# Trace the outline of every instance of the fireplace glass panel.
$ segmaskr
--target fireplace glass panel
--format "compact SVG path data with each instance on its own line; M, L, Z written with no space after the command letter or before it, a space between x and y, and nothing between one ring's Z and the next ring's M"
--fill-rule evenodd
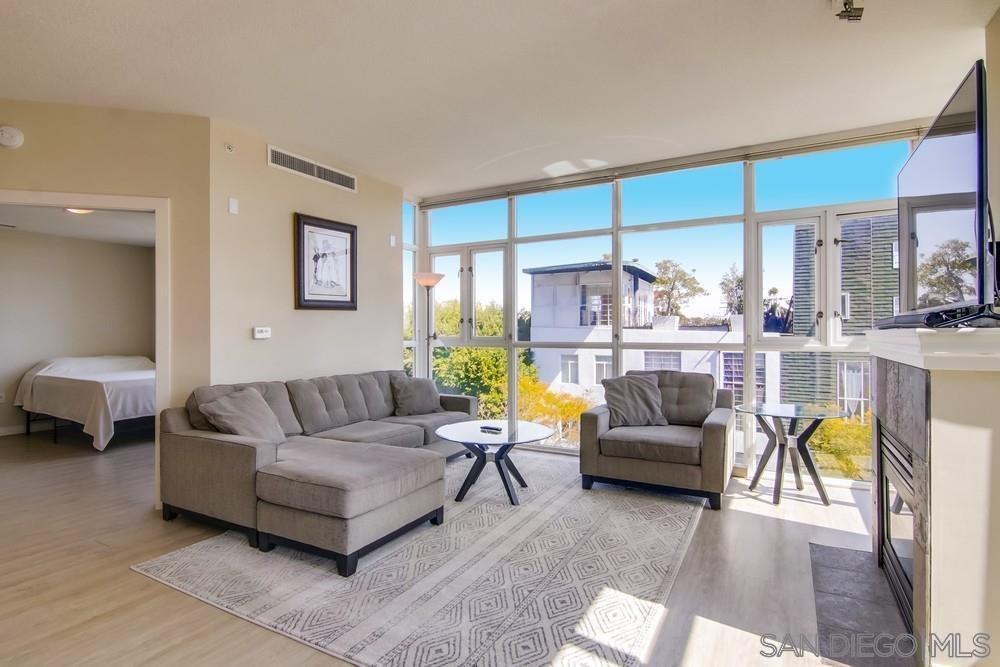
M912 510L890 477L886 476L885 483L885 507L887 508L886 535L889 545L896 556L906 576L908 582L912 585L913 578L914 526L914 518Z

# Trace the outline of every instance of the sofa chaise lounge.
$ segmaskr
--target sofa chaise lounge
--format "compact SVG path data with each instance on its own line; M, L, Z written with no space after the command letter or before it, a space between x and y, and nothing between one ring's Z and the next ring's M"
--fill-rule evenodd
M708 498L712 509L721 509L721 496L732 473L734 459L733 438L735 416L732 390L716 389L713 375L675 371L629 371L626 375L655 374L662 399L662 412L669 425L661 426L610 426L610 412L605 404L581 413L580 466L583 488L590 489L595 481L607 483L644 485L669 488Z
M354 573L358 557L424 521L440 523L443 519L445 461L466 453L462 445L439 440L434 432L441 425L472 419L479 408L475 397L441 394L439 411L397 417L392 388L393 377L404 377L401 371L379 371L370 373L295 380L200 387L193 392L184 407L164 410L161 416L161 492L164 519L169 520L183 513L247 533L251 545L267 552L278 542L317 551L334 558L343 577ZM217 430L198 407L250 387L260 394L285 434L279 441L224 433Z

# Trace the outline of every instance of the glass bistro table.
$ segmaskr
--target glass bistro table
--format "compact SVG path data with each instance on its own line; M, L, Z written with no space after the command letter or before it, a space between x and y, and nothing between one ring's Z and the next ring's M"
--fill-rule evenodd
M790 457L796 488L800 490L804 489L800 468L800 462L805 465L823 503L829 505L829 499L811 452L808 447L808 441L823 420L848 417L848 412L839 409L803 404L777 403L754 403L737 406L736 412L753 415L769 439L750 485L750 491L755 489L772 454L777 449L773 503L778 504L781 498L784 462L787 449ZM800 432L796 431L801 420L809 420L808 425ZM789 429L785 431L783 419L789 419Z
M445 425L436 430L436 434L442 439L460 443L466 447L476 458L455 500L459 502L463 500L471 487L477 480L488 462L494 462L508 497L512 505L519 505L519 500L510 476L515 479L522 488L527 488L526 482L508 455L514 446L543 440L553 435L554 431L550 428L540 424L524 421L516 421L515 428L510 429L507 420L475 420ZM483 427L497 428L500 432L484 432ZM490 451L490 447L496 447L495 451Z

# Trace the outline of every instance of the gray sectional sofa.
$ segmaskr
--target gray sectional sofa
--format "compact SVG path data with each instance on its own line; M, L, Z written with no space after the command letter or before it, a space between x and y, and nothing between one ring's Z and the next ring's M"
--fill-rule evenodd
M655 374L662 401L661 410L668 424L661 426L610 426L610 415L606 404L581 413L580 467L583 488L590 489L594 482L656 486L707 497L713 510L721 509L721 496L732 473L734 461L733 434L735 423L732 390L716 389L713 375L675 371L629 371L626 375Z
M267 552L278 542L322 552L334 558L342 576L353 574L359 556L427 519L439 524L443 519L445 461L466 453L461 445L436 439L435 430L441 425L472 419L479 409L476 397L441 394L439 410L425 414L398 416L392 388L393 377L404 378L402 371L381 371L356 375L342 375L310 379L199 387L190 396L185 407L163 410L160 423L162 517L168 521L181 512L247 532L251 544ZM257 391L276 418L285 437L265 439L219 432L198 407L249 388Z

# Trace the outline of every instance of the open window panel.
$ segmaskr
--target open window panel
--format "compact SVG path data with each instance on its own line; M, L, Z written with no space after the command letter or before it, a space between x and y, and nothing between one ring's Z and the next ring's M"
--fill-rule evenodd
M899 257L897 216L893 210L837 215L837 228L834 234L834 258L840 283L833 285L833 322L835 338L845 342L862 337L865 331L872 329L878 320L898 314L899 302Z
M432 318L433 326L432 335L436 334L439 342L454 344L461 342L465 329L463 277L464 269L462 252L451 252L431 255L431 270L444 276L431 291Z
M470 282L470 290L472 307L470 313L471 323L468 330L471 338L483 342L491 342L498 343L504 340L506 331L506 296L504 272L506 254L503 247L473 249L469 251L469 269L467 278Z
M445 276L433 290L434 326L440 342L446 345L467 344L471 342L501 344L505 338L506 329L505 248L500 247L476 247L431 254L432 270Z
M820 338L822 320L826 314L820 309L822 240L820 232L820 216L760 221L758 229L758 276L761 296L760 317L755 329L759 340L773 342L777 340L811 341Z

